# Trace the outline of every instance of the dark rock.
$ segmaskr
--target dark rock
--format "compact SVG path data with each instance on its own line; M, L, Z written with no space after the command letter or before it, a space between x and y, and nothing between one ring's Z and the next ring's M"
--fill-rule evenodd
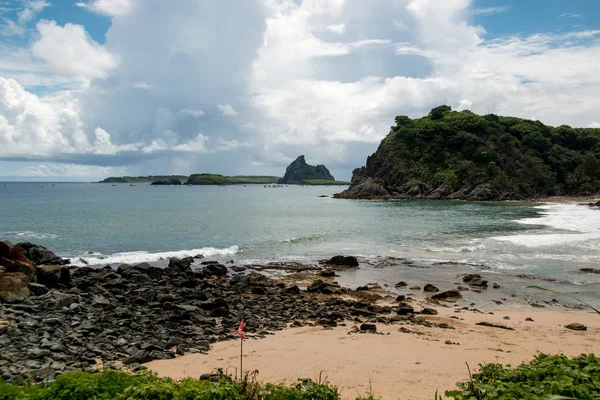
M211 316L214 317L226 317L229 313L229 312L228 308L224 307L217 307L211 311Z
M176 258L170 258L168 266L165 271L169 274L186 274L192 272L191 268L191 264L194 262L194 258L190 257L187 257L182 259Z
M586 331L587 329L588 328L584 325L579 323L572 323L568 325L566 325L567 330L568 329L579 331Z
M477 274L468 274L470 275L465 275L462 280L469 285L473 286L482 287L487 287L487 281L483 279L482 279L481 275Z
M283 293L289 294L296 295L300 294L300 288L296 285L291 285L289 286L284 288L280 291Z
M365 285L364 286L360 286L356 288L356 291L368 291L370 289L369 286Z
M426 315L438 315L438 311L434 309L430 308L424 308L421 312L421 314Z
M377 330L377 328L375 324L369 323L364 323L360 325L360 331L367 332L376 332Z
M49 289L45 286L41 284L37 283L28 283L28 287L30 292L30 294L38 296L41 295L45 294L49 292Z
M242 272L247 270L247 268L246 267L238 266L232 266L231 269L232 271L237 272Z
M319 273L319 276L326 277L335 277L336 275L335 271L331 270L324 270Z
M332 294L336 292L336 288L326 283L321 280L317 280L307 287L307 292L310 293L315 293Z
M401 302L406 300L406 296L404 295L398 295L395 300L397 302Z
M22 273L27 277L28 281L35 282L36 278L36 272L34 263L26 257L22 250L17 246L8 241L0 242L0 267L3 267L0 271L10 273Z
M438 293L432 296L432 299L439 300L454 300L462 298L462 297L461 293L457 290L451 290L439 293Z
M507 330L514 330L514 329L503 325L495 324L487 322L480 322L475 324L475 325L489 327L502 329Z
M425 291L423 292L439 292L439 289L433 285L429 284L426 284L423 290Z
M40 266L36 268L37 272L37 282L46 286L49 288L56 288L69 287L71 283L71 273L69 268L65 266L59 265L52 265L48 266Z
M208 374L204 374L200 375L199 380L203 380L215 382L219 382L223 377L223 375L221 374L206 373Z
M408 285L405 281L401 281L396 284L395 285L396 288L400 288L407 287Z
M404 303L400 303L398 308L397 310L397 314L400 315L405 315L412 314L414 313L414 309L411 305Z
M352 256L349 256L337 255L326 261L325 264L332 265L340 266L357 267L359 266L359 263L356 257Z
M600 274L600 269L588 268L581 268L580 271L583 272L587 273Z
M263 295L267 294L267 290L265 288L261 287L252 287L251 289L251 293L254 294L259 295Z
M419 286L413 286L408 289L412 290L419 290L422 288Z
M326 180L335 181L335 178L330 173L328 169L323 165L312 166L307 164L303 155L301 155L289 165L286 169L285 175L278 181L278 184L296 184L300 185L304 183L305 180Z
M22 250L23 254L30 260L37 265L59 265L70 264L69 260L63 259L59 257L44 246L36 245L28 242L15 244L15 246Z
M495 284L494 282L492 287L495 289L498 289L502 287L498 284L496 282Z
M528 317L525 319L525 321L530 322L534 322L534 320L532 318Z
M202 270L206 276L226 276L228 271L227 272L227 267L221 264L217 263L215 264L210 264L205 266Z

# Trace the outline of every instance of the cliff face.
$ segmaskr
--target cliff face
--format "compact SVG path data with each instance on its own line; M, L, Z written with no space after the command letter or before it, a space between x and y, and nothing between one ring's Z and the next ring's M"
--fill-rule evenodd
M347 190L333 196L339 198L364 199L446 199L491 200L526 199L549 195L580 194L599 191L600 185L600 129L547 126L538 121L492 115L480 116L468 111L454 112L447 106L434 108L428 116L413 120L404 116L396 117L396 124L374 154L368 157L365 166L354 170L351 185Z
M328 169L323 165L312 166L307 164L303 155L301 155L286 168L286 172L283 178L278 181L279 184L302 184L306 180L328 180L335 181L334 177L330 173Z

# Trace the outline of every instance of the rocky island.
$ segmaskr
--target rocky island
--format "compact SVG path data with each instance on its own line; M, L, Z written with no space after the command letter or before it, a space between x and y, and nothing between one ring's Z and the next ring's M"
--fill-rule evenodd
M469 111L453 112L449 106L435 107L426 117L414 119L404 116L397 116L388 136L384 138L376 152L367 158L366 166L354 170L350 188L333 197L355 199L445 199L490 200L530 199L552 195L578 195L597 192L600 186L600 128L572 128L568 126L551 127L536 121L490 114L482 116Z
M306 163L304 155L301 155L287 167L284 177L278 180L278 184L311 184L312 182L316 183L322 181L331 182L331 184L336 182L334 177L330 173L328 169L323 165L312 166Z

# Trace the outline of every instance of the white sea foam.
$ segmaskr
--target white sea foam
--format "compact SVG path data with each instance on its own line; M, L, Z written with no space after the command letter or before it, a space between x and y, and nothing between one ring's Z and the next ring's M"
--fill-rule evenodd
M58 238L58 235L50 233L42 233L30 231L13 231L11 232L0 232L0 237L14 238L19 239L54 239Z
M231 247L222 249L210 247L196 249L153 253L145 251L127 252L116 253L108 255L98 253L81 255L81 257L74 257L70 259L72 264L78 266L86 265L82 259L90 265L107 264L135 264L145 262L153 262L175 257L179 258L193 256L200 254L206 256L223 256L236 254L239 250L238 246Z
M438 247L440 248L432 247L426 248L425 251L432 252L456 253L466 253L473 252L484 249L486 245L481 244L477 245L471 246L447 247Z
M572 204L547 204L536 207L541 210L542 216L538 218L528 218L515 221L520 224L527 225L541 225L552 229L544 231L537 231L527 234L494 237L491 239L528 247L545 247L565 245L571 245L575 243L588 242L587 246L591 243L597 242L600 238L600 211L583 206Z

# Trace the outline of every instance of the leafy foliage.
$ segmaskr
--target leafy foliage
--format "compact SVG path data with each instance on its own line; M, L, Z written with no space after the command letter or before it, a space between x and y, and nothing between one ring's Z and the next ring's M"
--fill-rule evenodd
M340 398L337 389L326 382L316 383L309 379L301 380L296 386L261 384L256 381L255 375L251 378L247 377L240 382L235 382L227 375L219 382L214 382L189 378L176 382L168 378L160 378L148 372L143 372L132 375L120 371L106 370L98 373L72 372L59 376L50 387L9 384L0 379L0 400L107 400L111 399L120 400L281 400L285 399L300 400L336 400Z
M176 179L180 181L185 181L187 178L187 176L172 175L170 176L162 176L143 176L133 177L129 176L119 177L111 177L107 178L100 182L101 183L149 183L159 181L167 181L172 179Z
M230 185L234 183L233 181L226 177L222 175L216 174L208 174L202 173L204 174L194 174L190 176L187 180L187 185Z
M562 194L582 194L600 189L600 128L572 128L568 126L551 127L535 121L511 117L503 117L492 114L483 116L467 111L455 112L448 105L433 108L428 116L414 120L404 116L397 117L389 135L383 140L377 152L368 159L366 169L354 171L357 175L366 174L397 186L412 181L427 182L436 186L446 184L454 191L468 185L490 184L497 193L517 193L523 196Z
M461 389L457 391L446 391L446 395L456 400L477 399L488 400L496 399L500 400L519 399L547 399L553 396L564 396L560 398L587 400L600 398L600 359L593 355L583 355L570 359L562 354L555 356L540 354L530 364L523 364L513 369L509 366L505 367L499 364L493 364L481 365L481 371L473 375L472 380L456 384Z
M272 184L277 182L281 178L274 176L230 176L229 179L233 181L233 183L238 184Z

